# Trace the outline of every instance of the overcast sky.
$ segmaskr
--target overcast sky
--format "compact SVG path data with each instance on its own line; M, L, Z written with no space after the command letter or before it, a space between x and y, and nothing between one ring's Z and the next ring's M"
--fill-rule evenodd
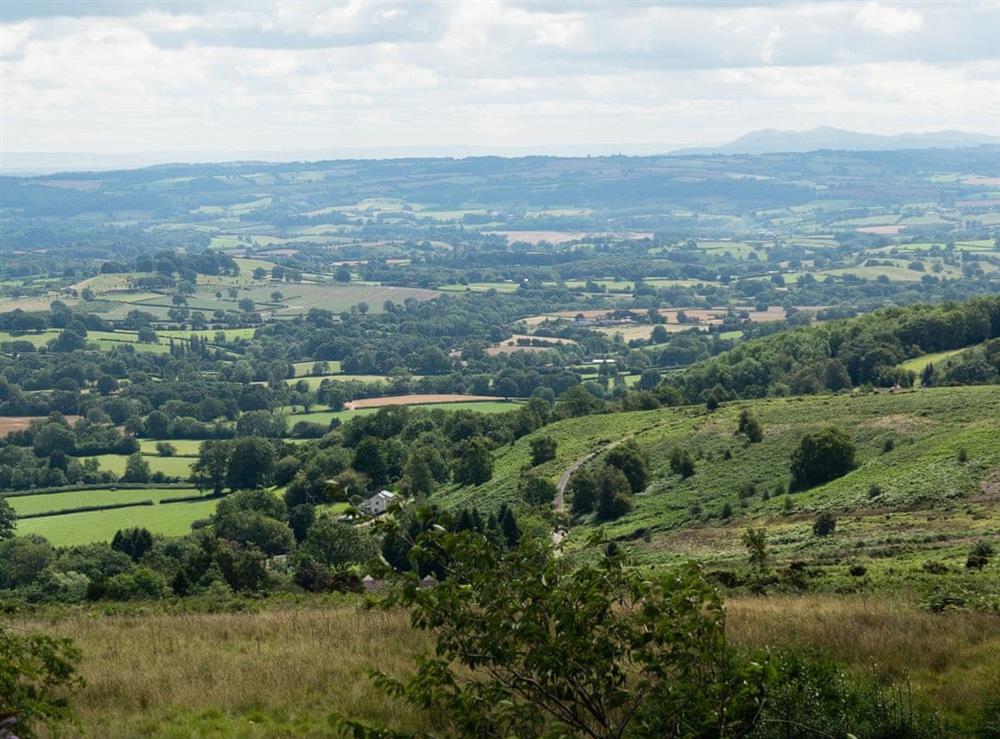
M686 2L504 2L500 0L437 2L314 2L307 0L196 2L1 0L0 7L1 145L5 152L266 152L362 149L396 151L473 147L478 150L592 148L598 153L619 144L654 144L665 148L721 142L757 128L800 129L828 125L879 133L957 129L1000 135L1000 2Z

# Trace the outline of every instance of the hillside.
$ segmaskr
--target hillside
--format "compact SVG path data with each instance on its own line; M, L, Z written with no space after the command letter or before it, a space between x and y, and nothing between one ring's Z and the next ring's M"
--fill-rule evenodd
M925 560L939 560L954 572L963 572L966 554L972 541L1000 533L997 505L1000 494L1000 392L994 387L955 387L903 392L737 401L710 412L700 406L582 417L559 421L497 452L495 477L483 486L448 490L440 494L445 505L494 508L502 502L518 503L517 483L522 467L530 463L529 444L540 435L558 440L557 457L536 469L554 482L570 464L592 452L599 452L618 439L633 438L648 456L651 470L649 486L634 498L633 511L603 526L607 537L619 541L638 562L655 565L690 557L728 567L746 558L740 536L748 524L767 526L777 562L806 561L817 588L844 588L849 564L866 567L865 585L893 588L910 587L915 577L928 587L940 581L923 570ZM807 491L787 495L790 457L801 436L834 422L856 443L859 466L846 476ZM599 525L589 516L572 521L565 549L578 554L588 551L587 541ZM748 408L764 427L764 441L752 445L734 434L741 410ZM689 450L696 459L696 473L685 481L671 472L668 459L674 446ZM820 511L833 511L839 521L835 534L821 539L812 534L812 523ZM726 502L733 508L730 520L720 518Z

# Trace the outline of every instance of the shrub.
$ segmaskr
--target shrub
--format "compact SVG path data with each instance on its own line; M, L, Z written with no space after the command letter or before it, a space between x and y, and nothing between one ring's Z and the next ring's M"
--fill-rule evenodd
M573 513L579 515L591 512L596 504L598 497L598 480L592 469L584 467L573 473L567 485L571 493L571 505Z
M831 512L821 512L813 524L813 533L817 536L825 537L835 532L837 522L836 518Z
M855 467L855 446L852 440L842 431L834 427L829 427L818 432L805 435L792 456L790 468L792 476L791 490L803 490L845 475Z
M106 596L113 600L123 601L167 598L172 594L172 590L162 574L146 567L138 567L132 572L120 574L108 579L105 589Z
M35 736L34 729L40 724L47 724L69 718L71 713L64 691L76 687L82 683L75 675L75 667L80 658L80 653L68 639L58 639L43 635L21 635L9 633L0 626L0 736L19 736L25 739Z
M690 453L686 450L676 447L671 451L670 460L670 469L676 474L680 475L682 479L686 479L692 476L695 472L695 463Z
M936 560L928 560L922 563L921 570L930 574L947 574L951 569L945 564Z
M746 437L750 443L757 443L763 440L763 432L761 424L751 413L748 409L743 409L739 417L737 433Z
M631 488L628 480L622 471L610 465L605 465L598 478L598 494L597 517L601 520L612 520L620 517L632 509Z
M634 441L630 440L617 446L609 451L606 458L606 463L620 470L627 478L632 493L639 493L646 487L648 478L648 460L645 454Z
M556 457L557 447L557 441L550 437L544 436L530 440L530 447L532 466L537 466Z
M519 492L521 496L529 505L538 507L551 505L557 493L556 485L546 478L532 474L523 476L519 483Z
M867 572L867 568L865 566L858 564L854 564L849 569L849 574L853 577L861 577L865 576Z
M407 587L403 599L413 610L413 624L432 632L437 644L432 656L418 658L416 673L402 682L380 674L376 682L409 702L430 711L441 722L442 734L453 736L742 736L757 724L769 670L766 664L734 651L726 643L724 610L717 594L693 565L660 577L628 568L614 552L596 564L569 570L547 554L543 544L525 544L508 554L501 554L481 534L437 532L422 541L420 550L437 553L453 575L432 588ZM345 721L356 736L385 735Z

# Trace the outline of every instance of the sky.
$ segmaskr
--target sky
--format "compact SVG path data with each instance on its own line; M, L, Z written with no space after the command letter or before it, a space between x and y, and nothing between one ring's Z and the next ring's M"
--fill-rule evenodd
M954 129L1000 135L1000 2L839 2L525 2L498 0L435 2L335 2L304 0L205 1L3 0L0 4L0 152L89 152L112 155L145 152L259 153L273 158L304 151L392 153L631 152L720 143L759 128L804 129L826 125L876 133Z

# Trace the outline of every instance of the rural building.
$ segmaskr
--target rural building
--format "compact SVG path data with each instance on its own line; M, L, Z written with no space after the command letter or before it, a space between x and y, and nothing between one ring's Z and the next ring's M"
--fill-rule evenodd
M388 490L382 490L361 503L360 508L366 514L375 516L383 514L396 496Z

